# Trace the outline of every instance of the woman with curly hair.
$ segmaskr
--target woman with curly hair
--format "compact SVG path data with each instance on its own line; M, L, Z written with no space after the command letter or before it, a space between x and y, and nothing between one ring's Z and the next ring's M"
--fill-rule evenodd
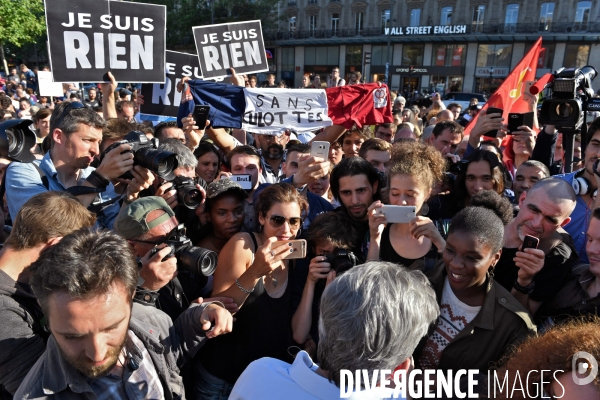
M556 326L543 335L529 338L511 353L504 357L500 367L494 374L501 380L507 375L509 384L502 390L497 386L494 399L530 399L547 398L569 400L600 400L600 374L598 374L598 363L600 359L600 319L595 318L591 320L574 320L568 323ZM597 376L587 383L583 385L581 381L595 372ZM524 389L511 391L514 381ZM543 379L540 372L544 370ZM573 366L578 367L574 371Z
M377 213L377 209L383 207L383 203L379 201L374 202L369 208L370 245L368 259L394 262L412 269L428 269L432 268L445 246L445 242L432 220L424 216L423 206L430 195L434 186L443 179L445 162L441 153L431 146L416 142L406 142L393 148L388 174L389 201L392 205L416 207L417 215L409 224L386 224L385 216Z

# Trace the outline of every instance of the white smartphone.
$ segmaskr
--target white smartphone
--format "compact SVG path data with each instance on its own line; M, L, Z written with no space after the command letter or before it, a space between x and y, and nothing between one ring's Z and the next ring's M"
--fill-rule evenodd
M384 205L380 208L376 209L376 214L380 214L385 215L387 223L408 223L416 217L416 206L404 206L388 205Z
M237 175L230 175L229 179L237 183L245 190L252 190L252 179L251 175L247 174L239 174Z
M314 141L311 145L311 154L310 152L311 157L319 157L325 160L327 160L329 156L329 153L330 143L325 141Z

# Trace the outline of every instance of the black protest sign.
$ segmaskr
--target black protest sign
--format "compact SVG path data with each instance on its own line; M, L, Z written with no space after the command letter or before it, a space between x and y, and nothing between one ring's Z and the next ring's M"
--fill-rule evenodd
M51 68L55 82L100 82L104 80L106 72L111 71L119 82L164 82L165 60L166 6L117 1L95 0L45 0L46 19L49 44Z
M139 111L143 114L177 117L182 94L176 91L177 85L183 76L187 76L193 79L200 79L201 75L198 56L194 54L183 53L171 51L166 51L166 78L163 74L164 83L143 84L141 88L141 93L144 97L144 103Z
M201 68L204 78L218 78L230 75L229 68L235 68L236 74L246 74L267 71L268 67L260 20L193 27L193 32Z

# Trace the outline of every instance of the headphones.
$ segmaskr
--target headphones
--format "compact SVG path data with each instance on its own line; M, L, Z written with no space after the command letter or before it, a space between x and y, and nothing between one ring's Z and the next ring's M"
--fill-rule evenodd
M590 184L589 182L585 177L581 176L576 176L578 175L582 175L582 173L586 170L582 170L582 171L576 174L572 182L572 186L574 190L576 195L584 195L588 194L589 189L591 185Z

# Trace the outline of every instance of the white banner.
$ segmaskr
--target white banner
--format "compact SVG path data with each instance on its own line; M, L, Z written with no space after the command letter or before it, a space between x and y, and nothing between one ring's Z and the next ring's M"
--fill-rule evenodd
M333 124L328 116L327 97L324 89L292 89L266 88L244 89L246 105L241 128L249 132L278 135L288 129L293 129L299 132L313 131Z
M52 73L48 71L38 71L39 91L41 96L50 96L61 97L64 95L62 83L58 82L53 82Z

